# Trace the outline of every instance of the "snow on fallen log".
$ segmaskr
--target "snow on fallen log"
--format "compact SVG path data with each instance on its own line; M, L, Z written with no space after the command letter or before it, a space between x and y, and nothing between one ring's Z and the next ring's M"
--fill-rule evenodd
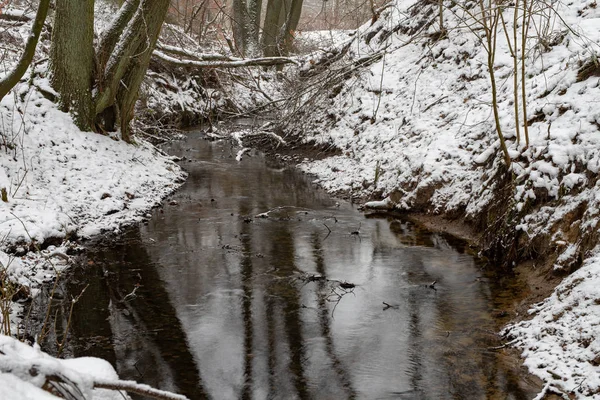
M380 201L371 201L364 204L364 208L366 209L381 210L391 210L395 207L395 203L388 197L386 197L386 198Z
M205 53L199 54L180 47L173 46L164 44L160 42L156 44L156 49L164 53L172 54L188 58L197 61L226 61L231 60L231 57L229 56L217 53Z
M14 21L21 22L27 22L34 18L34 14L28 13L23 10L11 10L1 11L0 9L0 20Z
M132 381L119 380L118 376L113 367L107 361L92 357L83 357L65 360L52 357L40 350L39 346L32 347L11 337L0 335L0 383L2 399L13 400L43 400L58 399L52 393L58 393L64 398L95 400L93 399L114 400L130 399L124 392L140 394L149 398L164 400L188 400L185 396L158 389ZM54 392L45 391L50 389Z
M247 152L251 150L250 148L246 147L238 151L238 152L236 156L236 161L241 162L242 160L243 155Z
M233 68L255 66L273 66L287 64L293 64L300 65L296 59L287 57L269 57L246 59L231 57L225 57L221 60L211 61L205 60L204 61L200 55L196 56L200 60L182 60L168 55L156 49L152 54L161 61L177 66L183 67L202 68Z

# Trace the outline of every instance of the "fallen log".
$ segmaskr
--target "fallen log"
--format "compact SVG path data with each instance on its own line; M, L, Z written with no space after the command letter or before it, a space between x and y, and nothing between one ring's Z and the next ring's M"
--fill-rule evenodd
M159 61L178 67L199 68L234 68L256 66L273 66L287 64L294 64L299 65L299 63L296 59L287 57L268 57L247 59L232 57L225 57L220 60L205 60L199 59L193 60L187 59L183 60L170 56L159 50L155 50L152 55ZM201 57L199 54L195 57Z
M215 53L209 54L203 53L199 54L195 52L189 51L180 47L168 45L158 42L155 49L166 54L170 54L182 57L196 61L230 61L232 57L221 54Z
M27 22L33 19L33 15L29 14L26 14L25 12L17 10L10 10L8 11L0 12L0 20L10 21L23 22Z

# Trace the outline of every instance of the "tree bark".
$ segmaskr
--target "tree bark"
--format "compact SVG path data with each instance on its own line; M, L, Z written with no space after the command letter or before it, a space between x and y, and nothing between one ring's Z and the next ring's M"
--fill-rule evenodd
M88 130L92 127L93 113L91 91L94 63L93 36L94 0L56 0L56 8L50 56L51 85L60 95L59 105L63 111L69 111L73 116L75 124L82 130Z
M259 37L261 16L262 6L262 0L247 0L248 18L248 24L247 31L248 39L247 44L248 48L247 55L254 57L258 55L260 50L259 43Z
M233 36L236 50L243 58L246 54L248 39L248 33L247 29L249 25L249 18L246 0L232 0L233 18L231 23Z
M142 38L130 59L129 63L122 77L119 81L118 89L116 96L117 107L119 111L121 134L123 140L130 141L130 123L133 118L135 104L138 98L140 88L148 67L153 51L170 4L170 0L143 0L139 11L130 25L136 26L140 23L143 23Z
M122 79L136 63L137 64L145 71L156 42L157 37L165 17L169 4L169 0L143 0L121 36L113 52L109 58L103 75L98 84L98 90L94 99L96 115L100 113L115 103L119 88L127 85Z
M261 46L262 44L263 54L267 57L280 55L277 40L279 29L279 20L283 6L283 0L268 0L264 22Z
M98 71L104 71L105 66L121 35L138 8L140 0L127 0L120 8L118 13L111 23L111 24L102 34L100 38L97 52Z
M31 34L28 38L23 53L16 66L9 74L0 81L0 102L4 97L19 81L25 73L32 61L35 51L49 8L50 0L41 0L31 29Z
M283 41L280 46L283 51L284 55L288 55L292 48L295 32L297 28L300 18L303 4L303 0L292 0L290 6L289 12L288 12L284 28Z

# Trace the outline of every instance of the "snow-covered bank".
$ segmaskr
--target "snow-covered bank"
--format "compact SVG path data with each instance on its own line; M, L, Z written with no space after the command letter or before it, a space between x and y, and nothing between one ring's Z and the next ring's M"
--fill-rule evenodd
M570 327L583 314L589 315L589 338L583 341L596 343L600 323L595 284L600 267L595 250L600 212L600 116L597 105L600 98L600 72L596 56L600 51L600 11L593 0L577 0L568 4L556 2L534 17L538 31L532 31L527 44L526 81L529 147L524 146L523 115L520 119L521 142L517 145L513 90L513 61L503 28L498 28L496 60L494 66L498 87L499 116L512 159L511 174L503 174L504 164L494 124L486 53L469 14L479 6L467 1L463 8L444 2L446 36L440 34L437 19L438 4L412 0L394 2L373 25L367 23L352 40L338 44L338 50L350 43L346 55L327 69L327 80L311 70L317 70L321 60L316 56L304 72L310 77L302 92L305 105L295 116L294 131L307 142L339 148L342 155L303 163L301 167L318 178L316 182L332 192L343 192L384 199L399 209L420 211L460 218L481 228L485 237L495 236L497 251L513 254L515 259L531 258L552 265L542 273L567 273L585 265L565 285L583 275L589 284L577 284L577 294L586 301L575 301L557 322ZM546 346L533 346L531 339L540 325L533 322L514 331L531 371L547 381L555 378L534 361L551 356L550 348L578 346L579 335L563 337L559 328L544 330ZM581 398L600 398L598 348L589 344L584 367L556 372L567 380L559 387ZM544 311L559 308L562 287L544 303ZM504 9L507 32L511 34L514 8L512 4ZM364 63L370 64L359 74L354 72ZM534 321L547 324L547 318L538 316ZM563 360L570 353L561 349ZM313 100L320 89L319 103Z
M583 267L566 278L549 298L533 307L529 312L534 318L519 323L506 329L505 334L508 338L515 340L514 344L524 350L525 365L534 373L542 378L553 391L567 394L574 392L581 398L600 399L600 336L600 298L597 291L600 286L600 248L596 248L593 256L587 259Z
M54 383L58 393L65 395L73 394L79 398L102 400L123 399L129 397L118 392L101 389L94 389L93 382L99 380L108 380L117 381L118 377L113 367L106 361L91 357L67 360L61 360L50 356L44 353L37 347L31 347L12 338L0 335L0 388L0 393L4 400L49 400L58 398L42 388L46 383L48 378L53 377Z
M61 359L55 358L41 351L38 345L32 347L13 338L0 335L0 394L3 400L48 400L57 399L106 400L124 400L131 399L127 393L136 393L142 395L146 398L154 398L170 400L188 400L185 396L157 389L132 381L126 381L120 380L115 370L109 362L98 358L90 357L82 357L71 359Z
M0 188L6 191L6 201L0 201L0 233L3 251L11 250L11 255L0 251L1 268L6 270L10 279L22 285L35 286L52 278L54 274L66 265L65 257L59 256L65 249L50 248L47 252L26 253L50 242L56 244L73 237L88 237L106 231L117 231L121 226L142 220L149 209L156 205L184 181L185 175L178 165L148 143L138 139L135 144L129 144L112 137L89 132L80 132L73 123L70 116L60 111L36 89L22 84L13 96L7 96L0 104L0 119L2 126L0 133ZM37 86L51 91L46 82L41 79L36 81Z

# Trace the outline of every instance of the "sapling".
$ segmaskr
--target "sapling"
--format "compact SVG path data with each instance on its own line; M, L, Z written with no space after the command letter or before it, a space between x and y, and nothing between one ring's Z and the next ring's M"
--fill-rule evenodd
M496 130L500 141L500 145L504 155L504 160L507 167L510 167L511 161L500 123L497 89L494 65L497 47L497 29L502 10L490 0L485 5L485 0L479 0L479 5L481 13L481 18L479 22L482 26L484 30L486 43L484 47L487 53L487 64L490 80L492 92L492 105Z

